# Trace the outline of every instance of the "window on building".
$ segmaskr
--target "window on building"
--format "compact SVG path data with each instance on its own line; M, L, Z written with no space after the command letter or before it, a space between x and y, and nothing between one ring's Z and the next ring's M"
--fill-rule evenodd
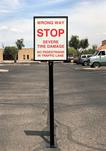
M25 60L25 55L23 55L23 60Z
M27 60L29 60L29 55L27 55Z

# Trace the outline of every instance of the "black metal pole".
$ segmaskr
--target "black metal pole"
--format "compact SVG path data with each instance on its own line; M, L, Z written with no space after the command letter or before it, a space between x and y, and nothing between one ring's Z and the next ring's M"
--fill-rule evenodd
M50 128L50 148L54 148L54 144L55 146L54 141L54 96L53 81L53 62L49 61L49 112L50 116L49 114Z

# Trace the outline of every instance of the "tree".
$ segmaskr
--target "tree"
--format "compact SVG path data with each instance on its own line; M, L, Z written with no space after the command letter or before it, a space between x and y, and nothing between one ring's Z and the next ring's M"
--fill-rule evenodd
M94 54L95 52L96 50L97 52L97 45L92 45L92 47L83 51L82 54Z
M68 56L77 56L77 50L75 48L71 47L69 48L68 49Z
M76 35L72 35L72 36L69 42L69 47L73 47L74 48L78 51L78 50L80 47L80 41L78 36Z
M82 48L84 50L89 46L88 39L83 39L81 40L80 41L80 48Z
M24 47L23 41L25 41L23 39L19 39L16 41L16 45L18 49L19 50L23 48L21 47Z
M18 49L14 46L8 46L4 48L4 52L3 56L4 54L4 59L7 60L14 60L15 64L17 59Z
M97 45L92 45L92 50L93 48L94 52L97 50Z
M80 41L79 36L75 35L72 35L72 36L69 42L69 47L72 47L77 50L77 56L80 56L81 52L78 50L81 48L84 50L89 46L88 39L81 39Z
M97 45L92 45L92 48L88 49L88 51L90 54L94 54L95 52L96 50L97 52Z

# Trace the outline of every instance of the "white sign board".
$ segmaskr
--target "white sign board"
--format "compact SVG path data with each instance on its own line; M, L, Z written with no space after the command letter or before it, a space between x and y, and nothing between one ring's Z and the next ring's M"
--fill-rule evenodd
M49 61L50 60L55 61L65 60L67 59L68 41L68 17L64 16L54 17L45 17L36 16L38 17L34 17L34 60L45 60Z

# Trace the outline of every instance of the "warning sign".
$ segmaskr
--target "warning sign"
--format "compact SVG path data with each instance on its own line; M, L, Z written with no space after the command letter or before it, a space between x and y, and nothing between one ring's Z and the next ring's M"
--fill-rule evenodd
M36 16L38 17L34 17L34 59L37 60L45 60L49 61L50 60L54 61L56 60L58 61L62 60L66 60L67 58L68 40L68 17L64 16L54 17L42 17Z

